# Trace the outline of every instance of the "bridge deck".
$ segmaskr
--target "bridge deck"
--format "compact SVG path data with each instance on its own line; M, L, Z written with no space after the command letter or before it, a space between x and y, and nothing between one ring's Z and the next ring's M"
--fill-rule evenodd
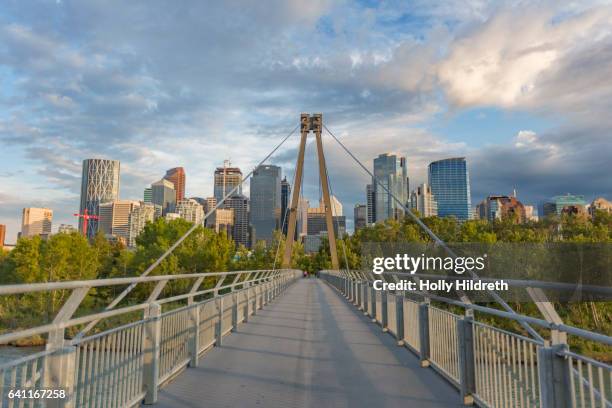
M188 368L172 382L160 390L158 407L261 407L440 407L459 406L460 398L458 392L430 369L420 369L418 359L405 349L396 346L393 338L385 334L326 284L316 279L302 279L293 285L276 300L239 328L239 332L226 337L222 347L211 349L200 361L199 368Z

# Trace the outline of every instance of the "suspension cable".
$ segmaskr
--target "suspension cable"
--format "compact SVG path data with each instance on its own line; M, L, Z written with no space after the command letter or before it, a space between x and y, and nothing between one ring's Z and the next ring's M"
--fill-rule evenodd
M450 256L454 258L458 257L456 253L449 248L444 241L439 238L430 228L425 225L419 217L418 217L400 200L371 172L367 168L324 124L323 126L325 129L350 157L366 172L371 176L376 185L382 187L404 210L430 237L435 243L437 245L443 248ZM507 312L516 314L513 308L494 291L490 290L486 290L492 298L504 308ZM535 339L543 340L542 336L533 329L528 323L520 322L521 326L531 334ZM472 278L478 278L478 275L472 271L468 271L468 272ZM464 295L469 304L470 302L468 297Z
M196 223L153 263L139 276L143 277L146 276L154 270L167 257L194 231L225 202L225 200L234 194L242 185L245 181L249 179L257 168L265 163L296 131L300 126L299 124L294 127L292 131L285 136L259 163L256 167L251 170L247 175L242 178L240 182L215 205L204 217L201 224ZM104 310L111 310L133 290L137 283L132 283L111 302ZM100 320L94 320L87 325L77 336L77 338L83 336L97 324Z

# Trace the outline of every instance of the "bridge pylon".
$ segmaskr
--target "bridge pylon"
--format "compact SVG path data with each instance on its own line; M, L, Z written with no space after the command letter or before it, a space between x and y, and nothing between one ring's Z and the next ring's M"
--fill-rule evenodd
M316 141L320 179L325 210L325 214L332 266L335 271L339 269L335 234L333 224L332 209L327 175L327 171L322 142L322 135L323 121L321 113L310 114L302 113L300 120L301 137L297 160L291 204L289 211L289 220L282 266L287 269L291 266L292 248L294 242L297 219L297 208L299 203L300 191L302 187L302 179L305 149L307 138L310 133L314 133Z

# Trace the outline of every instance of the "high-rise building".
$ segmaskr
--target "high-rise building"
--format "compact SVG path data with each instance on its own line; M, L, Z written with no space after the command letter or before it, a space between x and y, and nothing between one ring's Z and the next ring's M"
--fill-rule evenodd
M437 160L429 164L428 173L428 181L438 206L438 216L443 217L453 216L462 222L472 218L471 197L469 175L466 159L462 157Z
M120 162L116 160L96 159L85 159L83 163L80 204L80 214L84 214L86 209L89 215L99 216L99 205L105 203L111 202L119 199L120 169ZM88 237L94 237L98 230L98 221L94 219L89 219L87 223L87 233ZM84 234L84 221L82 217L79 218L79 231Z
M172 183L174 187L175 193L175 202L185 199L185 187L186 177L185 172L183 167L177 167L167 170L164 178Z
M51 235L52 226L53 210L46 208L23 208L22 214L21 237L27 237L40 236L45 238Z
M332 215L335 216L342 216L343 214L343 207L340 201L334 195L330 195L330 203L332 211ZM320 208L324 208L324 203L322 199L320 201Z
M411 194L411 208L417 210L422 217L429 217L438 215L437 206L437 202L431 190L431 187L427 183L423 183L414 190Z
M1 251L5 244L6 234L6 225L2 224L0 224L0 249Z
M229 238L233 238L232 237L234 218L234 209L223 209L219 208L216 211L214 230L218 233L224 231Z
M149 187L144 189L143 197L144 203L150 204L151 202L152 204L152 188Z
M241 194L236 194L231 196L224 202L225 208L233 210L233 217L234 215L232 234L233 239L237 246L242 245L248 248L250 246L249 237L249 198Z
M279 227L281 200L281 168L273 165L261 165L254 170L251 180L250 190L251 212L251 223L255 236L257 240L264 240L269 243L273 240L273 231Z
M525 216L527 221L538 221L538 215L536 209L536 207L532 205L524 205L525 211Z
M307 213L307 235L319 235L328 231L327 226L324 202L321 199L319 207L315 208L308 208ZM339 216L333 215L332 220L335 236L338 238L342 238L346 232L346 217L342 215Z
M99 231L108 236L113 236L125 245L128 245L130 238L130 216L134 209L141 206L141 202L129 200L117 200L112 202L100 204L99 209Z
M406 158L392 154L381 154L374 160L374 177L384 186L390 191L388 192L374 181L372 183L375 187L375 193L376 223L389 219L399 219L404 213L403 207L391 196L394 195L402 204L406 205L408 201L408 186L407 167Z
M291 198L291 186L285 177L281 182L281 217L280 221L282 228L283 234L287 235L288 227L288 223L289 215L288 210L291 204L290 202Z
M373 184L368 184L366 187L366 201L367 221L368 225L373 225L376 221L376 192L375 188Z
M176 207L176 211L180 216L182 218L192 223L197 224L201 224L203 220L204 216L204 210L202 206L196 200L190 199L178 200Z
M174 212L176 205L176 194L173 183L165 179L161 179L151 185L152 193L152 203L161 206L163 215L165 215L170 212Z
M238 185L238 188L235 194L242 194L242 188L241 184L242 178L242 173L240 169L236 167L230 167L230 163L226 161L223 167L219 167L215 170L214 177L214 197L218 203Z
M494 195L490 195L477 205L476 210L479 219L491 221L500 220L510 218L514 220L518 223L523 223L527 221L527 216L525 207L515 196Z
M354 228L356 232L359 229L364 228L368 225L367 218L367 206L362 204L356 204L354 208Z
M309 201L301 197L298 201L298 205L296 217L296 240L300 237L308 234L307 226L308 224L308 217Z
M551 215L555 215L559 216L563 213L573 214L582 214L586 213L586 202L583 195L573 195L568 193L566 194L553 197L544 203L543 210L544 217Z
M67 224L60 224L60 225L58 229L58 233L63 233L70 234L78 231L73 225Z
M136 239L144 229L147 222L153 222L156 216L155 211L155 205L148 203L142 202L140 206L135 207L130 214L129 225L129 235L127 245L130 247L136 247Z

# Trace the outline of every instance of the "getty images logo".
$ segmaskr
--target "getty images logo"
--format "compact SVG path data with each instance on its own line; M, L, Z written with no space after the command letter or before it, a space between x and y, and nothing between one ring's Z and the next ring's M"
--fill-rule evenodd
M386 271L394 271L407 272L411 274L424 271L453 271L458 274L462 274L468 271L482 271L485 267L486 254L479 257L442 257L438 256L434 257L426 256L422 254L416 257L409 256L408 254L398 254L394 257L377 257L373 259L373 267L372 272L376 274L381 274Z

